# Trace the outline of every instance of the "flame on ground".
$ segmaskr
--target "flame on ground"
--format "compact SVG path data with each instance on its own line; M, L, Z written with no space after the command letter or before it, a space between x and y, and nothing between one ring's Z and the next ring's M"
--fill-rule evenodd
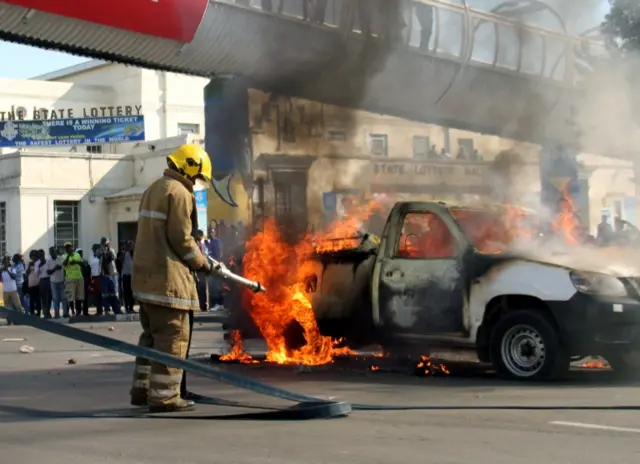
M436 363L432 362L427 355L422 355L416 366L416 374L421 375L426 375L443 374L447 375L451 373L444 364Z
M589 361L586 361L578 366L578 367L582 368L599 369L609 369L610 365L605 361L601 360L593 360Z
M243 342L241 336L240 331L234 330L231 334L231 339L229 343L231 349L229 353L220 356L219 360L225 362L236 361L245 364L258 363L258 361L254 359L247 353L244 350Z

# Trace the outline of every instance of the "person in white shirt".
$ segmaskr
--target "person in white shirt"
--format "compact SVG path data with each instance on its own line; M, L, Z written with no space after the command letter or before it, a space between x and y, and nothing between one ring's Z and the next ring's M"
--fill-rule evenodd
M25 312L21 302L18 290L16 271L15 267L12 266L11 258L7 256L4 259L2 267L0 268L1 272L1 277L3 288L3 300L5 305L9 308L21 312ZM8 318L10 325L12 322Z

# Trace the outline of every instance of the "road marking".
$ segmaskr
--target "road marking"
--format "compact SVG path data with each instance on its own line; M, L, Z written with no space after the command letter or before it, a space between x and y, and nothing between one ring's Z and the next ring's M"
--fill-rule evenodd
M632 428L609 426L576 422L553 421L549 423L552 425L566 426L589 429L600 430L616 431L621 432L636 433L640 433L640 429Z

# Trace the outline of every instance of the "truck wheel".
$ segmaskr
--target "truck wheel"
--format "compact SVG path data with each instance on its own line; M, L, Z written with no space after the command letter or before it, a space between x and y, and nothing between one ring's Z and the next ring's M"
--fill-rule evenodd
M553 324L546 315L538 311L526 310L518 310L508 313L498 320L493 329L490 343L491 359L493 364L500 375L509 378L521 380L555 380L563 378L569 370L569 357Z

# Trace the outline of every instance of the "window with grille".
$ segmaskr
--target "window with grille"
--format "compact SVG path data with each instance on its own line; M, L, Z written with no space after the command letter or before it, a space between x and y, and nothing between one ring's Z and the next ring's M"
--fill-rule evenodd
M371 154L375 156L388 156L388 138L386 134L370 134L370 146Z
M6 232L6 223L7 219L6 206L6 202L0 202L0 257L3 257L7 255Z
M180 135L193 134L200 134L200 126L199 124L187 123L178 123L178 134Z
M430 138L427 136L413 136L413 156L417 158L427 158L429 150L430 144Z
M74 249L79 247L79 235L78 231L79 219L79 202L75 201L54 201L54 245L59 249L63 248L65 242L72 242Z

